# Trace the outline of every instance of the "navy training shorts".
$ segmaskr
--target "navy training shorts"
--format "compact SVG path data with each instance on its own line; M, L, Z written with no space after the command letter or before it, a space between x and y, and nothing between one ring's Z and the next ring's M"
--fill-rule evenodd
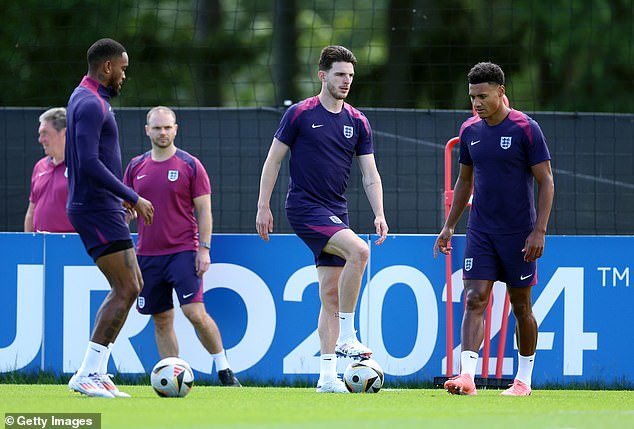
M315 266L341 266L345 265L345 259L333 254L323 252L323 249L332 236L340 230L349 228L348 212L336 213L322 206L313 205L300 210L296 209L291 210L287 209L287 217L290 224L297 236L301 238L311 250L314 256Z
M69 220L79 235L83 243L86 250L95 262L100 257L113 252L133 247L129 226L125 221L125 212L122 210L112 210L84 213L68 213Z
M525 262L523 248L530 231L512 234L491 234L479 231L468 229L466 236L466 245L464 254L463 279L472 280L484 280L501 281L512 287L523 287L532 286L537 283L537 261Z
M195 302L203 302L203 283L202 278L197 276L195 266L196 251L184 251L174 254L155 256L137 256L143 279L144 285L137 300L137 310L142 314L157 314L173 309L173 290L175 290L181 306L187 304Z

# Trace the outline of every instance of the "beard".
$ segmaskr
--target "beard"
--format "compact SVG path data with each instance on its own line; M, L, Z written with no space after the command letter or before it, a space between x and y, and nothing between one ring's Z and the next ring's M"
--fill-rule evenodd
M117 87L109 86L108 89L109 89L110 97L112 98L117 97L120 93L120 89Z
M334 99L339 100L345 100L347 96L347 93L344 95L341 94L335 86L328 82L326 86L328 91Z

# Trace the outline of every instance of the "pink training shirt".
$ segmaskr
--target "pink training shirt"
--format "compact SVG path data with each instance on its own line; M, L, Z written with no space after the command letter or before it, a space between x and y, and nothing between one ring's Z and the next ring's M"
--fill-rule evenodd
M154 217L152 225L145 225L142 218L137 218L139 236L137 254L145 256L163 255L198 249L198 227L194 212L194 198L211 193L209 178L204 168L198 159L181 149L177 149L176 154L167 160L160 162L153 161L149 151L132 159L128 165L124 174L124 183L132 188L140 195L152 202L154 209ZM202 241L210 241L209 236Z
M57 232L62 233L75 231L68 218L66 210L66 206L68 195L68 181L66 171L66 166L64 162L55 165L50 157L46 156L38 161L34 167L31 179L31 189L29 197L29 201L34 204L33 221L34 231L41 232Z

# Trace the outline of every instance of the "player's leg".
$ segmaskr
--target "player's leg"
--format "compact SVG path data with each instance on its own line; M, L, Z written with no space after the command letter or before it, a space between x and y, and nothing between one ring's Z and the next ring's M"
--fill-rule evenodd
M104 366L103 361L104 357L108 352L109 345L115 341L142 286L142 280L141 275L131 241L126 240L113 243L96 261L98 266L110 284L111 289L97 312L94 329L83 361L79 369L69 382L69 388L91 396L109 397L120 396L129 396L119 391L107 374L99 374Z
M160 358L163 359L169 357L179 357L179 347L174 328L174 309L172 308L160 313L152 314L155 330L155 339Z
M97 313L95 321L95 326L91 337L91 341L102 344L114 343L127 317L129 311L136 299L143 285L142 277L133 247L106 255L97 259L96 263L109 282L111 289Z
M367 243L362 240L356 233L349 229L342 229L333 235L327 243L323 250L325 252L336 255L344 259L345 263L339 277L339 311L345 313L351 313L355 311L357 303L363 275L369 258L369 249Z
M372 351L358 341L354 327L354 316L364 272L369 258L369 247L356 233L349 229L342 229L334 234L327 243L323 250L324 253L335 255L343 259L345 263L341 270L338 281L339 308L338 313L340 326L336 349L336 353L341 356L360 358L371 356Z
M461 328L461 352L460 359L461 367L459 375L446 381L444 386L447 391L452 394L473 395L477 393L474 381L480 348L484 337L484 315L494 281L492 280L498 278L499 263L489 236L477 231L468 230L464 256L463 279L465 298L465 308Z
M231 369L226 356L220 332L216 323L212 317L208 314L202 302L193 302L180 306L183 312L195 329L202 344L212 357L221 383L226 386L240 387L241 385Z
M504 396L529 396L532 392L531 385L538 333L538 326L532 310L532 286L520 287L507 287L513 313L516 319L516 337L519 349L518 354L518 370L513 384L501 394Z
M504 266L504 276L502 280L506 282L512 311L516 319L516 336L518 347L518 371L513 384L510 388L501 393L505 396L527 396L531 394L531 380L537 342L538 328L532 309L532 286L537 283L537 265L535 261L529 262L524 261L524 254L522 250L529 232L507 235L497 238L496 245Z
M459 375L447 381L444 386L447 391L453 394L472 395L476 394L476 390L474 381L479 354L479 350L484 337L484 315L491 291L493 282L489 280L464 280L465 298L466 301L461 328L461 347L462 351L460 356L461 368Z
M339 335L339 319L337 316L339 308L339 302L338 283L342 268L341 266L322 266L317 267L319 283L319 293L321 305L318 323L318 331L320 342L320 374L317 386L317 392L324 392L345 393L347 390L342 380L338 378L337 369L337 358L335 352L335 347L337 339Z
M124 213L120 211L105 211L86 214L69 213L69 219L80 236L87 251L109 282L111 289L97 313L93 330L82 364L68 384L71 389L91 396L114 397L99 381L102 368L107 367L107 362L103 362L103 356L107 354L109 345L114 342L126 319L127 315L143 284L128 226L124 219Z
M337 215L323 206L311 206L300 209L287 209L287 217L294 231L312 251L317 269L319 281L319 291L321 304L318 322L318 331L320 339L320 376L317 386L316 392L348 393L344 383L337 375L336 365L337 361L335 349L340 330L339 308L340 304L339 286L341 273L346 261L338 256L322 251L333 235L342 230L347 228L347 214Z
M163 270L166 280L175 291L181 305L181 309L196 331L201 343L210 354L215 364L217 374L223 386L241 387L229 364L225 352L220 331L215 321L208 313L204 305L203 286L203 279L197 275L195 267L196 251L185 251L168 256L169 260L165 264Z

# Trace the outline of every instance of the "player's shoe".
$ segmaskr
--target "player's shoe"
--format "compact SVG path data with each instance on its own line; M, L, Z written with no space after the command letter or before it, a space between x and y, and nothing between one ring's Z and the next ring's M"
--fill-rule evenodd
M76 372L69 381L68 385L70 389L91 397L114 398L114 395L104 387L101 380L101 376L96 373L92 373L87 376L78 376Z
M346 357L356 359L366 359L370 358L372 354L372 350L360 343L356 337L357 336L352 336L340 342L338 341L335 347L335 352L338 357Z
M532 390L528 385L521 381L517 379L515 379L512 385L507 389L500 393L501 396L531 396Z
M318 383L316 390L317 393L349 393L349 392L344 383L341 379L337 378L336 379L328 381L322 383Z
M451 394L462 395L477 395L476 387L473 379L470 375L466 374L461 374L449 379L444 383L444 387L447 392Z
M227 369L222 370L217 373L222 385L232 387L242 387L240 383L231 369L227 367Z
M115 397L129 398L132 396L127 393L120 391L114 383L111 378L111 374L101 374L100 376L102 384L106 390L107 390Z

